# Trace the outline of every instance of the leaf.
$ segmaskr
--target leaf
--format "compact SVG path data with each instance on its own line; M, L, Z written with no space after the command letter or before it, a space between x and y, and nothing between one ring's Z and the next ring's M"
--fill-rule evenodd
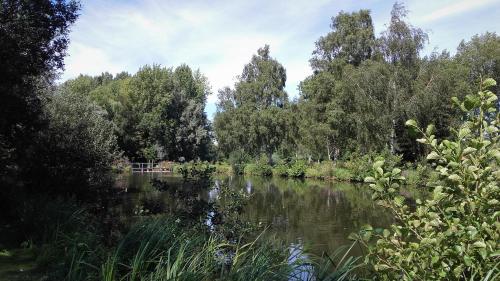
M476 248L486 248L486 244L485 243L481 241L478 241L474 243L473 244L472 246Z
M488 87L496 86L497 84L495 80L491 78L489 78L485 79L482 83L482 87L485 89L490 88Z
M455 104L456 105L460 107L461 105L461 103L457 97L452 97L451 99Z
M401 173L401 169L397 168L394 168L391 173L393 175L391 176L396 176L400 174Z
M462 154L465 155L467 155L476 151L477 151L477 149L472 147L467 147L467 148L463 150Z
M455 182L459 182L461 181L461 177L460 176L456 174L451 174L453 175L448 176L448 180L449 179Z
M476 107L480 104L480 101L478 97L474 95L467 95L465 98L464 102L463 104L465 108L469 111Z
M427 139L423 138L418 138L416 141L420 143L425 144L427 141Z
M416 121L412 119L408 120L405 123L405 125L409 127L418 128L418 125Z
M384 164L386 162L383 160L379 160L381 161L376 161L373 165L373 169L381 168Z
M429 160L435 160L440 158L440 157L436 152L432 151L429 155L427 155L426 159Z
M374 183L376 182L375 178L371 177L366 177L364 180L365 183Z
M461 139L465 137L471 133L470 129L466 127L462 128L461 128L459 132L458 137Z
M405 199L403 196L396 196L394 199L394 203L398 206L400 207L402 206Z
M429 124L426 129L426 134L428 135L432 135L435 131L435 126L433 124Z

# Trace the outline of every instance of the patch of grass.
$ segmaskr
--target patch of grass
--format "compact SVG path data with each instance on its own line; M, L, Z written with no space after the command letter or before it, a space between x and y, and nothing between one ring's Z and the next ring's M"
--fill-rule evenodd
M215 165L214 163L215 170L215 174L224 175L233 175L233 168L230 164L226 163L216 163Z
M333 176L334 178L340 181L351 181L356 178L355 174L351 171L345 168L337 167L333 169Z

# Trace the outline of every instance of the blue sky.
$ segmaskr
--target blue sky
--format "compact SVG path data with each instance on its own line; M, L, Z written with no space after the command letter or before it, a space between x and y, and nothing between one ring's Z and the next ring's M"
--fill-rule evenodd
M160 64L164 66L177 66L185 62L195 69L199 69L210 81L212 92L208 99L206 111L211 120L215 111L216 93L223 86L233 86L236 77L259 47L269 43L271 50L271 55L283 64L287 71L287 91L292 98L298 95L297 84L312 73L308 63L316 40L330 31L331 17L342 11L353 11L370 8L377 36L389 21L393 1L371 0L360 1L322 0L275 1L268 0L240 1L173 1L163 0L125 1L121 0L95 1L82 1L81 16L72 29L66 67L60 79L65 80L84 74L96 75L107 71L115 74L124 70L134 74L144 64ZM453 53L461 40L486 31L500 32L500 0L457 0L427 1L409 0L403 1L410 12L409 17L410 23L428 32L430 41L424 53L445 49Z

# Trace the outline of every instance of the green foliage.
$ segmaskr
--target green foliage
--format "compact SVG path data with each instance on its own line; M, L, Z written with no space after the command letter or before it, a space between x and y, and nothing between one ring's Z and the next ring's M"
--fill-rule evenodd
M357 178L356 177L350 170L344 168L338 167L337 167L333 169L332 174L335 179L342 181L351 181Z
M182 175L184 179L204 179L208 180L211 179L212 175L216 170L216 167L206 162L188 162L190 163L179 164L176 168L176 172Z
M305 177L310 178L323 178L325 179L330 178L335 175L334 174L334 163L330 161L322 161L324 162L317 163L313 163L307 167L305 175Z
M1 80L0 85L0 102L2 109L0 113L0 176L7 176L12 177L17 167L29 162L31 154L27 148L35 143L37 133L42 129L45 122L42 117L44 95L54 81L55 73L63 68L65 52L68 44L70 26L77 20L79 7L78 1L62 1L56 2L48 0L33 2L5 0L0 3L0 54L2 67L0 71Z
M226 88L219 91L219 101L217 105L217 112L214 118L214 126L219 148L226 156L235 151L242 150L247 154L254 156L267 153L269 165L272 161L271 156L280 146L286 136L286 124L288 97L284 90L286 78L286 72L283 66L270 56L269 45L258 50L251 60L244 68L242 74L235 85L235 89Z
M273 176L286 177L288 176L288 173L289 165L284 163L282 163L274 166L272 170Z
M271 176L273 172L272 173L272 168L270 165L262 163L250 163L252 164L247 164L244 169L244 174L247 175L267 176Z
M302 160L297 160L293 162L287 170L287 174L289 177L296 178L302 178L306 175L305 174L307 167L306 162Z
M210 127L204 109L207 97L210 92L206 79L199 71L193 71L186 65L179 66L175 70L154 65L142 67L136 74L131 76L127 74L113 76L107 73L95 77L83 76L67 81L61 86L65 91L88 96L106 111L108 117L116 126L115 132L120 147L129 159L154 161L167 159L187 161L194 160L208 160L211 156L211 150Z
M237 149L239 150L232 151L229 155L228 161L231 165L234 173L235 175L239 175L244 173L245 165L249 162L250 162L251 157L244 151L241 149Z
M372 163L373 163L381 159L387 159L387 167L394 168L400 165L401 160L401 156L397 155L394 155L387 150L383 150L382 153L370 153L362 155L358 153L352 153L348 155L346 160L341 163L340 167L349 170L353 175L352 180L357 181L363 181L365 177L370 176L372 169Z
M38 195L48 189L61 189L39 184L38 180L48 180L52 175L43 174L45 166L38 170L37 164L43 163L43 157L49 157L54 161L56 157L49 154L38 154L38 150L43 150L48 133L46 129L50 120L46 119L44 104L54 84L56 73L63 69L66 51L69 41L69 33L71 25L77 20L80 6L77 1L57 1L43 0L34 2L5 0L0 3L0 56L2 65L0 72L0 147L0 219L9 217L22 203L25 188ZM53 180L52 184L57 184L58 179ZM60 149L65 144L59 144ZM68 163L62 163L65 168Z
M39 185L46 187L46 192L53 192L83 195L87 192L105 188L111 182L110 173L111 165L118 156L116 138L113 133L114 127L112 123L107 120L103 111L86 97L75 93L61 92L54 94L46 105L45 110L49 124L46 133L40 139L40 145L35 152L41 158L34 161L36 172L43 174L43 178L37 179Z
M215 168L215 173L221 175L227 175L229 176L234 174L232 166L226 163L224 163L220 162L222 163L217 163L213 165Z
M499 128L500 117L496 107L497 96L487 89L497 83L492 79L485 79L481 85L481 89L477 94L469 95L462 101L454 99L455 104L467 114L467 120L453 131L454 139L438 141L434 134L434 126L428 126L425 130L418 127L417 121L409 120L406 125L423 136L417 140L431 149L426 159L433 163L433 168L439 175L438 181L431 184L431 195L425 200L417 200L414 209L408 205L404 197L400 195L400 189L405 179L397 167L391 170L385 169L383 160L373 163L373 177L368 177L364 180L369 182L378 203L392 211L398 221L389 229L378 231L366 226L358 237L364 243L373 237L376 241L375 245L367 244L369 251L367 261L371 263L380 278L384 280L478 280L493 275L498 276L498 253L500 249L500 233L498 215L500 211L499 168L500 161Z

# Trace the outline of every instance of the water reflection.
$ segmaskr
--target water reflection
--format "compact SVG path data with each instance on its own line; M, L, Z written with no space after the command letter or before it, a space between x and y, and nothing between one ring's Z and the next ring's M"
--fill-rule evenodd
M278 178L241 177L219 178L214 184L216 188L223 181L227 181L231 187L241 190L251 195L249 203L245 207L243 214L243 219L257 224L261 223L268 226L267 235L272 235L282 239L303 256L304 251L320 255L324 253L333 253L338 247L351 244L347 238L350 233L355 232L364 224L370 224L376 227L385 227L391 222L391 216L372 201L370 193L366 185L358 185L309 180L293 180ZM147 204L156 211L163 207L167 211L173 211L177 203L151 187L150 179L159 175L143 174L134 174L125 182L128 192L123 198L118 208L123 216L133 215L133 210L140 206ZM202 191L198 199L213 202L219 198L217 188ZM164 177L169 185L184 189L182 179L174 177ZM360 254L359 249L354 249Z

